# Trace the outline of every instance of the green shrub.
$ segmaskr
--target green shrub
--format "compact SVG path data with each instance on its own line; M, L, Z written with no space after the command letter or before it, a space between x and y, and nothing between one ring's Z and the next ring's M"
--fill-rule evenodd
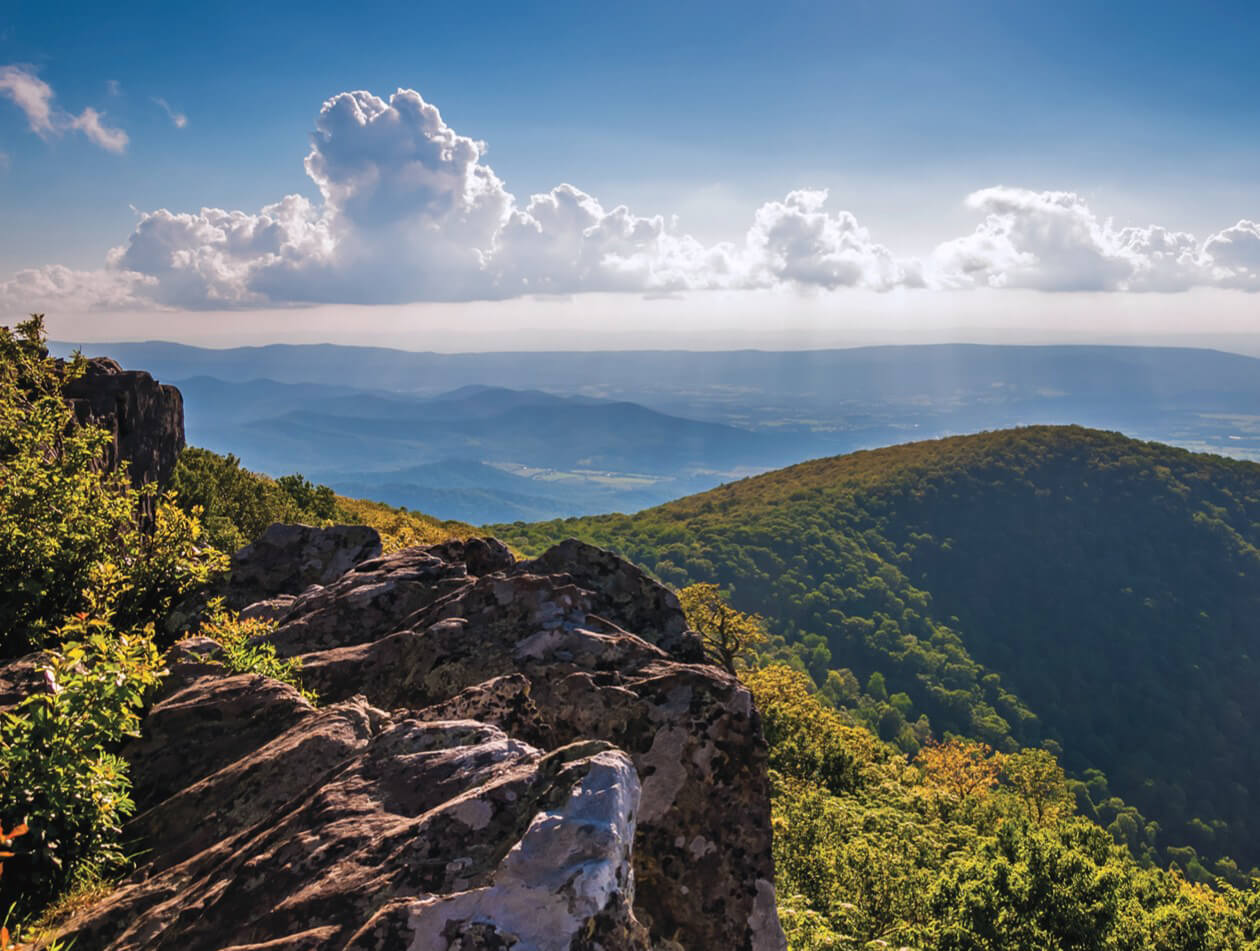
M0 326L0 657L14 657L46 645L63 620L83 611L90 600L117 610L119 627L127 628L159 620L175 601L225 565L221 554L205 543L196 513L181 512L168 497L158 501L155 528L140 526L141 503L154 489L134 490L123 471L111 472L103 468L107 434L97 427L79 426L61 391L66 381L84 372L81 357L61 366L46 353L42 317L34 316L13 330Z
M274 645L261 640L275 628L273 623L257 619L241 619L237 613L224 609L220 598L210 604L208 619L201 626L201 634L216 641L220 648L217 660L232 673L254 673L263 675L297 688L308 701L316 704L318 696L303 686L300 676L301 662L299 658L283 659L278 657Z
M11 862L16 873L0 881L0 908L14 905L21 917L68 888L122 867L121 823L133 809L126 763L116 753L122 739L136 734L142 704L162 673L153 631L180 598L203 585L227 564L224 556L206 543L197 508L181 509L170 494L154 500L155 486L133 489L124 470L110 472L104 464L108 434L96 427L79 425L63 394L64 384L84 372L81 356L61 365L47 355L42 317L35 315L13 330L0 326L0 658L46 649L39 662L48 688L26 698L0 721L0 824L28 824Z
M172 487L185 511L202 510L207 530L214 546L230 553L251 543L272 523L300 523L323 525L342 518L335 495L329 487L315 484L297 474L274 479L243 468L237 456L220 454L190 446L181 453L172 480Z
M386 554L410 546L435 544L454 538L469 538L479 533L470 524L441 520L382 503L337 496L329 486L315 484L298 473L274 478L245 469L235 455L223 455L191 446L182 452L171 483L185 512L198 511L213 546L231 553L257 539L268 526L275 523L325 525L336 522L370 526L379 532Z
M82 374L82 362L74 360L61 375L44 350L42 322L34 318L19 325L16 332L0 326L0 656L17 656L45 643L51 630L82 606L82 594L95 567L115 553L117 541L132 520L134 509L124 475L99 472L106 442L103 430L75 426L72 410L61 396L62 380Z
M120 842L121 823L133 810L126 764L114 751L124 737L137 736L142 704L164 673L151 630L125 635L114 630L105 611L104 618L80 614L57 631L66 643L45 655L41 668L48 689L30 695L0 723L0 825L24 823L30 827L12 862L18 875L0 882L0 908L14 902L27 911L79 881L116 870L125 861Z
M292 474L276 478L276 485L300 510L319 522L329 522L341 517L336 495L330 487L313 483L300 474Z

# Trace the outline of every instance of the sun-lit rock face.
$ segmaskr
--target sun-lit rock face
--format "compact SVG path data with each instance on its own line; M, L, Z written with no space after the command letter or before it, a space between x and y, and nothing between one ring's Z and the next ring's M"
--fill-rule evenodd
M137 871L115 892L68 923L83 947L121 949L354 949L358 951L569 951L573 949L736 949L781 951L785 942L775 914L765 745L749 692L701 656L672 594L612 554L571 542L522 564L494 539L473 539L362 560L332 582L268 601L264 612L279 622L271 639L282 656L301 656L303 679L321 698L314 708L291 688L252 674L231 676L204 660L206 643L185 641L171 653L169 677L145 721L144 737L129 748L139 809L126 834L147 850Z

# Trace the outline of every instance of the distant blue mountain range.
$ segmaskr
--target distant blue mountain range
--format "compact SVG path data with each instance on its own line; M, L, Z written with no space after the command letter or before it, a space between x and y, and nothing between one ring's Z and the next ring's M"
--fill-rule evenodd
M290 345L214 350L158 342L81 345L88 355L106 355L180 386L185 396L189 443L238 455L248 467L275 474L298 471L345 491L476 523L527 520L614 510L633 511L740 477L814 457L933 436L1034 423L1078 423L1205 450L1260 459L1260 359L1212 350L1156 347L931 345L788 352L700 352L670 351L441 354L327 345ZM53 352L68 354L76 345L58 342Z

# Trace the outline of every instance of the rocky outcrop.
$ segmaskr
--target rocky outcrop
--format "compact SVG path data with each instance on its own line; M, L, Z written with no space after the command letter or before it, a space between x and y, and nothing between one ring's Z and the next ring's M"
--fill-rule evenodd
M688 629L680 603L674 593L649 577L645 572L607 551L575 539L570 539L554 546L539 558L522 566L523 570L539 574L566 574L594 596L594 610L601 615L618 618L624 627L652 641L681 659L703 662L704 654L700 639Z
M139 487L151 481L164 487L172 475L180 452L185 445L183 403L179 390L173 386L160 384L146 371L123 371L116 362L108 358L88 359L84 375L66 383L64 393L80 423L101 427L113 436L107 449L106 464L112 469L126 462L133 485Z
M313 585L328 585L363 561L378 557L383 550L379 533L370 527L341 525L322 528L303 525L272 524L256 541L232 555L230 574L225 586L225 603L237 610L268 599L279 603L268 606L272 613L279 611L295 596Z
M171 656L171 673L144 723L144 738L129 749L139 810L127 831L146 857L134 874L108 898L77 915L66 927L84 948L260 951L264 949L463 951L679 951L781 951L785 943L775 914L765 747L749 693L733 678L701 659L672 594L609 553L570 542L523 564L493 539L473 539L362 560L338 578L270 602L278 623L270 639L281 655L302 658L304 681L320 695L317 708L288 686L254 675L228 676L207 658L206 642L183 642Z

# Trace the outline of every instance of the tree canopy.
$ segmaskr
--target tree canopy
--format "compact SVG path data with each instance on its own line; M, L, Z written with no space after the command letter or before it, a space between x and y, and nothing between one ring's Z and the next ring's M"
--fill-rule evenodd
M1251 725L1260 721L1256 643L1260 636L1260 466L1076 427L1037 426L898 446L804 463L637 513L496 526L493 530L528 554L570 535L614 549L676 586L711 583L729 592L733 608L765 617L773 637L758 653L807 671L826 697L850 710L881 737L913 755L930 737L970 736L1005 754L1029 746L1061 754L1073 794L1084 810L1139 855L1177 860L1192 877L1231 876L1260 862L1260 830L1253 803L1260 790L1260 749L1251 740Z

